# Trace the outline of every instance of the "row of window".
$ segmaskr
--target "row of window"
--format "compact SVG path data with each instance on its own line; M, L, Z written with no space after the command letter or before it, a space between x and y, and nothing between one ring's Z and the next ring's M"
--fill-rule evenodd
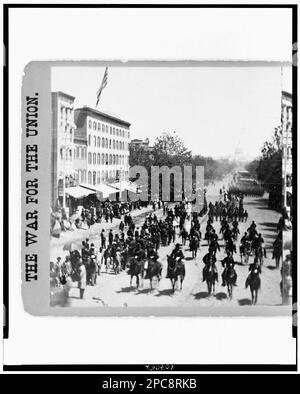
M102 153L102 155L101 156L99 152L96 156L96 153L88 153L88 164L98 164L107 165L105 164L114 165L124 165L126 159L124 155L114 155L110 154L110 155Z
M60 159L63 160L63 159L68 160L72 160L72 149L70 148L63 149L65 148L60 148Z
M87 151L86 147L81 147L77 146L76 149L75 154L75 158L78 159L86 159Z
M65 119L65 121L69 121L68 120L72 113L72 108L68 108L68 107L61 106L60 110L61 118L61 119Z
M102 128L102 132L110 133L110 135L114 135L127 138L130 138L130 132L126 130L121 129L111 126L106 125L102 123L90 120L89 120L88 124L90 129L101 131Z
M102 141L100 137L93 136L93 146L96 147L100 147L108 149L114 149L121 150L128 149L128 144L124 142L116 140L114 140L102 137ZM91 146L92 144L92 137L90 134L88 137L88 145Z
M117 175L117 171L116 170L106 171L93 171L79 170L78 171L78 178L80 183L86 183L95 185L98 184L105 182L109 180L115 180Z
M126 158L124 155L107 154L101 153L103 154L97 153L99 154L89 152L88 155L88 164L108 164L113 165L111 164L118 165L125 164ZM76 151L74 148L74 158L77 159L86 159L87 155L86 148L84 147L76 147ZM65 159L68 160L72 160L72 149L68 148L65 151L62 147L60 150L60 156L61 160Z

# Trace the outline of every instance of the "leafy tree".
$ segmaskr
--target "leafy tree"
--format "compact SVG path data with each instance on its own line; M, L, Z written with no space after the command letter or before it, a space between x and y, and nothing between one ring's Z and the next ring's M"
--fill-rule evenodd
M204 174L205 184L207 184L211 181L220 180L234 169L235 164L227 159L222 159L216 160L211 157L207 157L200 155L192 155L192 153L185 145L183 140L174 132L172 133L164 133L156 139L152 150L146 149L142 146L130 146L130 166L143 165L148 170L149 178L148 190L150 190L151 182L151 166L155 165L160 167L165 166L170 167L177 166L181 167L189 165L193 166L194 171L194 181L195 179L195 166L204 166ZM171 196L173 192L174 181L171 175Z
M277 209L281 209L282 191L282 132L280 127L276 127L274 130L274 134L271 141L265 141L261 150L261 157L249 163L246 168L252 175L255 171L257 178L262 184L269 193L269 206Z
M166 165L170 167L175 166L181 166L191 164L191 160L192 156L191 152L184 144L183 140L174 132L172 133L164 133L156 139L153 150L153 158L155 165L162 166Z
M141 146L137 145L130 145L129 152L129 164L131 167L137 165L142 165L148 169L150 169L151 165L153 165L153 154L148 150Z

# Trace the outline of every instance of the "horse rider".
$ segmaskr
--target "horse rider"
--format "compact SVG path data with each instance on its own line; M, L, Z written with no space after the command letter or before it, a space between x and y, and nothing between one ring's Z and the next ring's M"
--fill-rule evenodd
M218 236L214 228L213 228L211 232L210 237L211 241L218 241Z
M217 250L220 251L220 246L217 240L215 239L213 239L210 244L209 248L209 252L212 252L215 257Z
M200 243L201 237L201 232L194 227L193 226L190 232L190 236L191 238L195 236L198 240Z
M246 231L241 239L240 244L243 245L247 242L249 241L248 235Z
M154 248L151 248L148 252L148 257L149 259L153 259L155 261L157 260L159 256L158 255L158 254Z
M252 275L256 275L261 274L261 269L260 265L257 258L256 258L252 264L250 264L249 269L250 272L246 280L246 282L245 287L247 288L250 279Z
M171 258L174 260L179 257L180 259L181 260L185 258L181 249L181 245L178 243L176 243L175 247L171 254Z
M223 233L223 237L225 241L229 241L232 237L232 232L229 227L229 226L228 224L224 232Z
M229 251L233 253L234 251L236 254L236 246L232 238L229 238L226 242L225 250Z
M158 254L153 250L154 253L150 253L149 257L148 264L144 278L145 279L149 279L150 277L150 271L152 267L153 267L155 263L158 264L160 269L162 268L162 264L156 260L158 260Z
M233 225L232 234L233 236L236 241L238 237L238 233L239 235L240 233L238 226L238 225L234 226Z
M222 276L222 286L225 286L225 279L227 272L229 268L233 268L234 270L235 263L231 252L229 251L227 251L227 256L221 261L222 267L225 267L221 276ZM234 275L235 279L233 285L236 286L237 275L235 269L234 271Z
M258 234L256 228L257 227L254 221L255 220L253 220L250 226L247 230L249 232L250 236L250 237L254 238L254 236Z
M183 262L181 261L185 258L181 249L181 245L178 243L176 243L175 247L170 256L172 260L176 263ZM171 266L170 268L168 264L167 274L166 278L169 278L170 270Z
M202 260L205 265L202 272L203 278L203 283L206 279L206 275L208 268L209 263L211 263L213 270L216 275L218 274L217 268L215 263L216 263L217 260L213 252L211 251L209 251L203 258Z
M255 250L261 248L262 248L264 241L263 237L262 239L262 235L260 232L257 237L254 238L253 243L253 249Z

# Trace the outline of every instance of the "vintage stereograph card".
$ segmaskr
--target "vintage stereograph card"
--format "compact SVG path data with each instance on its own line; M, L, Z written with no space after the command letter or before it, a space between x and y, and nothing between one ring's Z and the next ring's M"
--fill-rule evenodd
M50 4L14 4L4 6L4 210L3 304L4 308L4 366L6 370L119 371L157 372L255 370L290 371L296 369L297 307L297 27L297 5L249 5L156 4L140 5L129 0L128 4ZM97 388L117 388L117 376L103 384L96 373ZM127 387L140 387L132 374ZM164 388L158 375L156 387Z
M196 62L106 62L100 61L32 61L24 70L22 96L22 292L25 310L35 315L63 315L118 316L155 315L159 316L238 315L291 315L292 307L292 130L293 126L292 63Z

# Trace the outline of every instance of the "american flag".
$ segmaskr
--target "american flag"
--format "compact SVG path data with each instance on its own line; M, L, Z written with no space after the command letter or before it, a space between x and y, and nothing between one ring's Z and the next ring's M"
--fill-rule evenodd
M102 91L106 86L107 84L107 78L108 72L107 74L108 68L109 67L106 67L103 78L101 85L98 91L97 92L97 99L96 106L97 108Z

